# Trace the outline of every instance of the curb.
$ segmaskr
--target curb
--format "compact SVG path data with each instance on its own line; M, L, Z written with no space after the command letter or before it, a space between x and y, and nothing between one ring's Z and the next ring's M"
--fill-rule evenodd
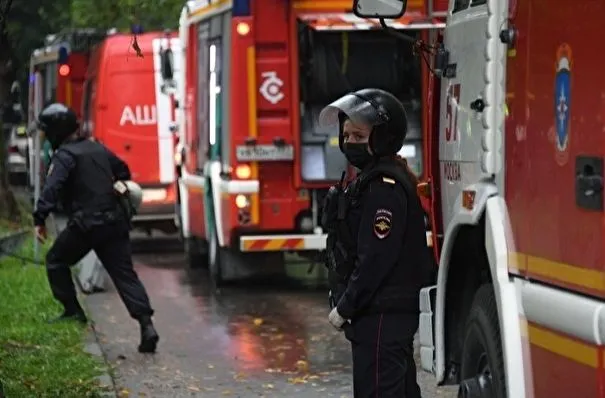
M108 390L103 392L100 396L104 398L118 398L115 382L109 372L110 365L101 347L97 332L94 325L94 321L90 316L90 312L86 306L85 301L82 296L82 292L80 288L79 283L75 283L77 289L79 294L79 301L85 308L89 321L87 334L84 343L84 351L99 358L105 366L105 369L102 374L96 377L101 387Z
M98 341L97 335L93 325L89 325L90 327L85 340L84 347L84 351L101 359L107 368L110 367ZM96 377L101 387L111 391L106 391L101 394L101 397L106 398L117 398L116 387L113 379L107 369L102 374Z

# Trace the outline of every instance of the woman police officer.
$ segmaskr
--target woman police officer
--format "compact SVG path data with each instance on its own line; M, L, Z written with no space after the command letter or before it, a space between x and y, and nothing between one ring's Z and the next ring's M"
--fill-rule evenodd
M426 245L424 213L416 191L417 179L397 153L402 146L407 132L406 112L400 101L390 93L377 89L363 89L346 95L324 108L319 117L320 125L338 125L340 148L350 163L360 171L339 198L339 189L332 189L324 204L324 212L340 207L333 202L345 203L345 209L338 209L342 220L342 227L328 228L328 252L336 247L346 247L337 253L327 253L334 260L329 268L339 276L345 288L332 297L334 307L329 315L329 321L336 329L345 331L345 335L352 345L354 393L355 398L383 397L414 398L420 397L420 389L416 381L416 369L413 356L413 338L419 324L419 291L428 281L430 266L430 255ZM323 224L339 221L328 215ZM331 246L330 240L338 242Z

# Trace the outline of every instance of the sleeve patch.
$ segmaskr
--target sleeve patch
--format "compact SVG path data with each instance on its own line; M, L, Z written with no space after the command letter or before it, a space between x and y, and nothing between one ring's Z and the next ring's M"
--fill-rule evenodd
M390 234L392 225L392 212L385 209L377 209L374 219L373 226L374 233L378 239L384 239Z

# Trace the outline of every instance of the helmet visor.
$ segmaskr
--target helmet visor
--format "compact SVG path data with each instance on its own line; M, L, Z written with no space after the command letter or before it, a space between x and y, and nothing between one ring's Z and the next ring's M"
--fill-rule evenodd
M386 115L378 110L373 104L363 97L353 93L350 93L338 99L325 107L321 112L319 116L319 122L320 126L325 127L336 125L339 123L339 113L344 113L355 125L364 125L369 127L373 127L385 123L386 119Z

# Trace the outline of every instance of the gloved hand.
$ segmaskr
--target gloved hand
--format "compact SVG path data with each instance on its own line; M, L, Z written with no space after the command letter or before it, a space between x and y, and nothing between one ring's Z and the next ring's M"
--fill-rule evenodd
M338 312L336 307L334 307L330 313L328 317L328 319L330 323L336 330L341 331L342 331L342 327L346 321Z

